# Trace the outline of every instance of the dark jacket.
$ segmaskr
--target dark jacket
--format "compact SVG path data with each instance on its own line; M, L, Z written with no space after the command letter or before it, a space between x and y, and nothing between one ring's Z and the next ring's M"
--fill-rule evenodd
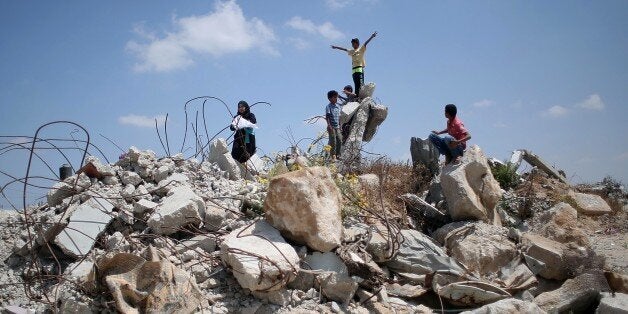
M230 126L231 130L235 132L231 154L234 159L241 163L245 163L251 156L255 154L256 150L256 141L254 131L252 128L243 128L237 129L233 126ZM236 115L236 117L239 115L243 118L249 121L254 124L257 123L255 115L249 111L245 112L245 113Z

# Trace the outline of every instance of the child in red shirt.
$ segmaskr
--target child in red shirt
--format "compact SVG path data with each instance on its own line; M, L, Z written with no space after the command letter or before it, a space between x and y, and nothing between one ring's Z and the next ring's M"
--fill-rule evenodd
M455 162L459 162L466 146L466 141L470 140L471 136L464 126L463 122L456 117L457 111L456 105L451 104L445 105L445 117L448 119L447 124L447 128L441 131L433 131L429 136L430 141L436 146L440 154L445 155L446 159L446 163ZM442 137L437 135L446 133L450 134Z

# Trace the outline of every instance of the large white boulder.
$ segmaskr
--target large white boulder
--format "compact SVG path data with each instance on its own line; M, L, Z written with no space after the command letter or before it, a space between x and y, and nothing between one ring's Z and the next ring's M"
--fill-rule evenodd
M299 258L294 248L286 242L279 232L264 220L260 220L251 225L244 226L231 232L221 243L221 259L231 267L234 275L242 287L254 291L273 291L280 290L295 278L299 268Z
M586 215L593 216L601 215L611 213L611 209L607 202L604 199L597 195L591 194L581 193L570 191L569 196L576 202L577 208L581 213Z
M565 259L567 248L564 244L558 242L532 233L525 233L522 237L521 241L524 251L524 256L528 265L533 272L547 279L562 280L567 279L569 275Z
M495 208L502 194L499 184L494 178L490 169L486 158L481 150L477 145L473 145L466 150L461 162L458 164L450 163L444 167L441 176L441 184L445 198L447 202L448 212L454 220L458 220L479 219L497 225L502 225Z
M490 273L495 273L512 262L514 259L518 259L519 254L516 245L507 238L508 229L488 224L482 222L470 223L454 229L447 233L444 239L444 243L449 255L467 267L470 271L480 275L486 275Z
M277 176L270 181L264 205L267 220L275 227L280 230L285 237L302 244L306 244L312 249L326 253L340 245L342 237L342 224L340 211L342 205L340 192L334 181L328 168L324 167L311 167Z
M195 193L189 186L183 185L171 189L167 196L163 198L161 203L157 206L147 222L148 226L152 229L154 233L168 235L176 232L189 225L199 226L205 215L205 204L202 198Z

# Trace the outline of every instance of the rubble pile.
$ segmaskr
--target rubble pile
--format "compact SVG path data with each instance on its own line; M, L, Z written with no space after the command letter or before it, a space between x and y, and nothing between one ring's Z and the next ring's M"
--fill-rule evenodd
M422 165L435 176L420 195L410 191L397 197L404 202L407 214L399 215L385 208L364 205L361 212L350 216L343 212L352 195L348 189L379 191L387 186L374 174L351 175L326 166L309 166L306 159L291 171L283 160L269 168L282 170L269 175L260 171L255 175L231 160L223 140L212 142L209 161L186 160L179 156L157 158L154 153L131 148L116 164L107 165L90 156L78 173L54 185L47 194L47 204L20 214L2 212L0 282L7 288L0 291L0 304L4 311L49 310L65 313L103 312L216 313L428 313L446 311L477 313L609 312L626 309L628 270L624 259L604 261L593 237L625 237L628 199L620 186L607 189L574 187L540 167L523 176L515 189L503 190L492 174L491 164L478 146L469 147L460 163L441 166L430 143L413 138L411 149L415 165ZM386 116L368 97L355 107L351 132L361 133L361 142ZM617 248L625 255L627 242L618 242ZM356 185L341 185L352 177Z

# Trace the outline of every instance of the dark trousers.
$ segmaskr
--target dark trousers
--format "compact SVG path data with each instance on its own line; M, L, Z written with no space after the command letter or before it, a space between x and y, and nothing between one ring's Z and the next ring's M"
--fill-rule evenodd
M355 88L355 93L359 98L359 94L361 86L364 84L364 73L362 72L356 72L352 74L352 75Z

